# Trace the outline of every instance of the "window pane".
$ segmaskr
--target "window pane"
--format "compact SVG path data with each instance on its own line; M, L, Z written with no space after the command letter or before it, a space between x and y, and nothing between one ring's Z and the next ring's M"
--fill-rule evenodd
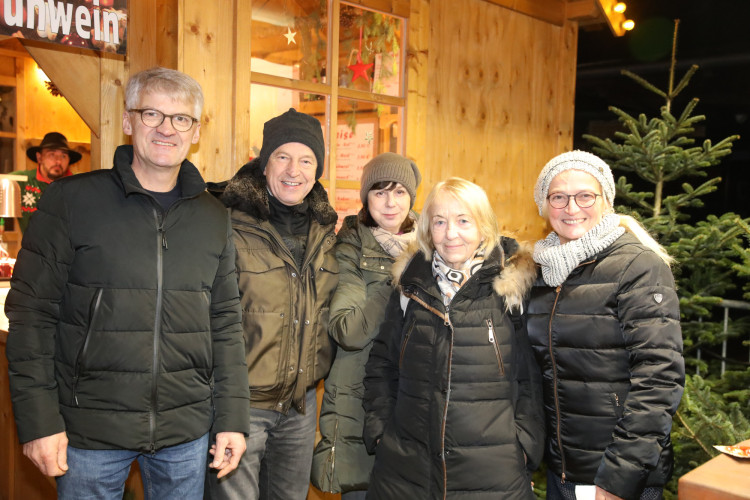
M391 152L402 153L402 144L401 123L403 123L403 108L392 106L378 105L374 103L344 99L340 99L338 105L338 115L336 135L336 180L344 180L359 181L364 165L374 156L383 152Z
M340 11L339 60L339 86L393 96L403 96L401 75L402 71L401 59L403 51L402 41L403 23L401 18L342 4Z
M251 89L251 113L250 136L252 152L251 158L257 157L262 146L263 136L263 127L266 121L285 112L290 108L294 108L298 111L309 114L317 118L323 126L325 122L326 105L327 101L325 96L256 84L252 84ZM326 151L328 151L327 138L323 127L323 135L326 142ZM323 177L327 179L327 168L323 172Z
M253 2L251 36L251 71L300 80L325 83L326 72L328 20L327 0L310 0L302 2L283 0L269 0L262 2Z

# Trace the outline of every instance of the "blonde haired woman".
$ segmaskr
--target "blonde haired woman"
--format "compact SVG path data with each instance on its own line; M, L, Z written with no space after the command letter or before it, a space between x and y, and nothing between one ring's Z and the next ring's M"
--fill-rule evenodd
M504 498L534 499L529 476L541 457L543 426L539 381L521 314L522 301L536 274L528 251L523 251L515 241L499 234L495 216L483 189L459 177L438 183L427 197L417 229L418 247L407 250L394 267L396 290L388 303L384 322L372 348L366 368L364 405L366 412L364 438L369 450L376 453L367 499L422 499L469 498L476 500Z
M670 435L672 418L682 394L684 379L679 307L668 255L633 218L614 213L615 184L609 166L595 155L578 150L556 156L542 170L535 186L535 202L554 231L535 245L534 258L541 268L541 276L533 287L529 307L528 328L537 361L542 368L547 432L546 457L548 466L547 499L574 499L588 489L589 499L659 499L670 476L673 462Z

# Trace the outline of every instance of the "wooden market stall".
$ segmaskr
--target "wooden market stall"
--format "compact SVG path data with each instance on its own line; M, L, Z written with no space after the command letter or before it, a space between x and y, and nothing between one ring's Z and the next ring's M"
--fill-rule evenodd
M272 7L261 16L247 0L192 1L188 0L140 0L128 3L126 56L18 39L0 40L0 51L23 51L46 73L90 130L90 169L109 168L115 147L127 141L121 130L124 84L130 74L157 64L182 70L200 81L205 94L200 143L192 148L190 157L208 180L226 180L254 154L262 124L271 112L263 107L266 96L287 99L322 120L330 153L323 182L338 208L343 207L352 191L358 192L358 179L343 175L345 138L355 137L354 119L372 155L390 149L413 158L424 173L416 207L435 183L451 175L465 177L486 188L504 231L526 240L539 237L545 228L533 202L533 187L538 171L549 158L572 147L578 28L582 24L606 24L609 17L616 32L619 26L610 0L293 0L262 2ZM3 337L0 370L0 432L9 437L0 448L0 498L54 498L54 483L43 478L20 453L10 407ZM386 25L392 48L372 63L392 68L381 88L369 87L348 70L357 65L379 36L357 33L356 17L366 15ZM322 39L323 48L314 53L299 53L310 36ZM15 156L22 155L26 129L20 129ZM333 498L313 491L310 498ZM307 21L316 21L316 27L305 29ZM293 23L289 17L287 9L294 10Z

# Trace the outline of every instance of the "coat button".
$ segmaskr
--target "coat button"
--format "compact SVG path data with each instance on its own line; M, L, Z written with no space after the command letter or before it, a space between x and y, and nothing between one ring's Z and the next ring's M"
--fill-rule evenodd
M310 324L310 321L309 320L305 320L305 324L308 325Z
M298 275L294 272L292 272L291 276L294 277L295 277Z
M386 268L384 266L380 266L380 269L383 270Z
M298 371L298 373L303 373L303 369L301 367Z
M294 366L290 366L289 371L292 372L296 369L295 368Z

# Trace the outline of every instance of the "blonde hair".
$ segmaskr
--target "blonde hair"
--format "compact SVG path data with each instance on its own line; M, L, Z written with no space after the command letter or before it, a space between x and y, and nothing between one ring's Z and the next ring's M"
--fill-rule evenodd
M436 184L428 195L423 206L422 215L419 219L416 236L419 247L424 254L426 260L431 260L435 249L432 239L431 231L432 221L432 210L437 198L441 194L449 195L466 207L474 218L482 241L481 245L488 255L494 248L500 237L497 219L485 191L477 185L467 180L457 177L452 177Z

